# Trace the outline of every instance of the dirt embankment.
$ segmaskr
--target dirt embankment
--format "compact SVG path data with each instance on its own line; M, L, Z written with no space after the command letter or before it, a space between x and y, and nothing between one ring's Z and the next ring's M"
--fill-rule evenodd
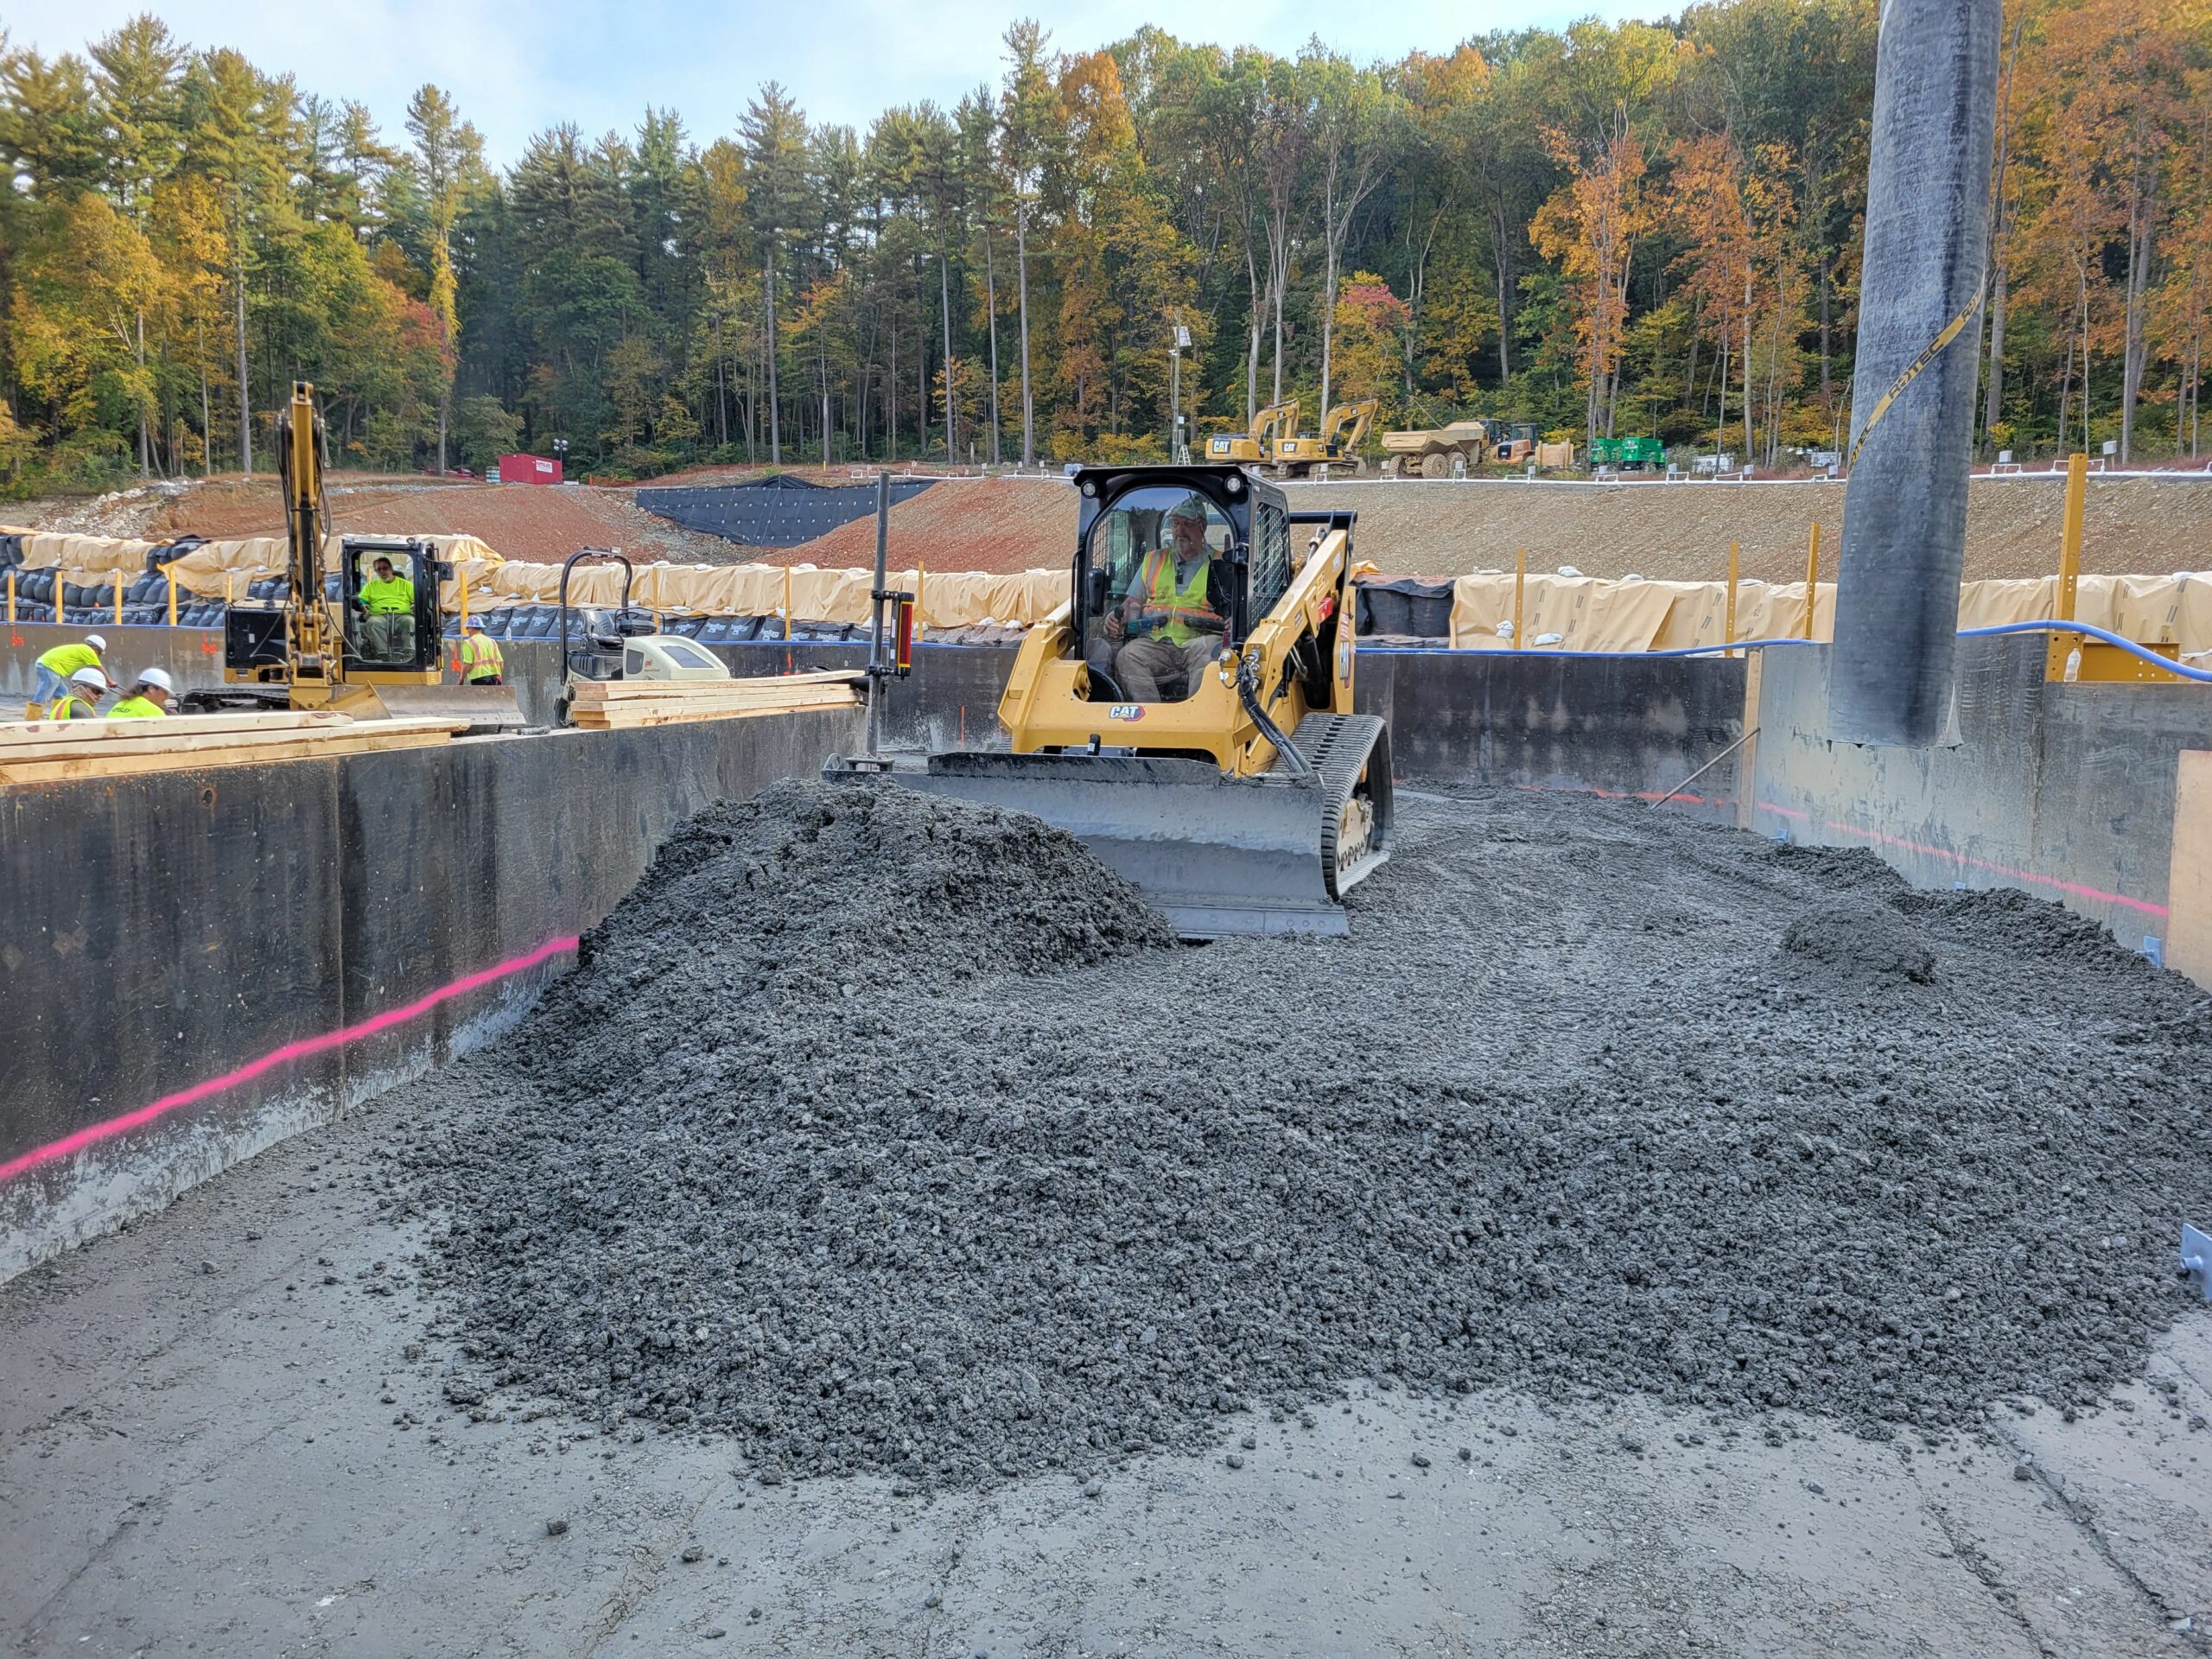
M1771 582L1803 580L1811 526L1821 524L1823 579L1834 579L1844 502L1843 486L1822 483L1586 485L1409 481L1288 486L1294 507L1349 506L1360 513L1356 536L1360 553L1392 575L1452 575L1514 566L1516 549L1526 549L1531 569L1549 570L1567 563L1592 576L1700 580L1725 577L1730 542L1739 543L1742 573ZM2212 569L2212 480L2178 476L2090 480L2082 569L2092 573L2158 575ZM1969 485L1966 579L2042 576L2056 570L2063 480L2041 476L1975 480Z
M1823 577L1834 578L1844 499L1842 486L1816 483L1567 485L1402 480L1287 486L1294 508L1350 507L1358 512L1357 550L1389 575L1445 575L1513 566L1516 549L1526 549L1532 570L1570 565L1590 575L1713 580L1726 575L1729 543L1740 544L1742 574L1770 581L1802 580L1811 525L1821 525ZM617 546L651 559L719 564L750 562L866 568L874 559L874 519L866 517L796 549L752 549L681 527L639 508L628 489L503 486L334 474L330 501L339 528L369 533L474 533L510 559L556 563L581 546ZM1062 479L947 477L893 510L893 567L999 573L1065 566L1075 544L1077 498ZM2212 480L2182 474L2091 480L2082 569L2092 573L2156 575L2212 569ZM159 484L92 500L24 503L1 515L45 528L157 538L189 533L214 537L276 532L282 518L273 480L227 479L184 485ZM1973 481L1970 485L1966 578L2048 575L2056 568L2063 480L2042 475ZM755 474L736 469L705 469L664 482L736 482Z

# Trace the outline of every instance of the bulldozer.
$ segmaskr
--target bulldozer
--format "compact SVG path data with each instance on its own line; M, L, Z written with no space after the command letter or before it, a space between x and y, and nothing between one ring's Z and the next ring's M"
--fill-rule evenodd
M1357 452L1374 419L1378 402L1371 398L1335 406L1326 412L1318 437L1294 435L1281 438L1274 443L1273 458L1279 477L1302 477L1317 466L1349 462L1357 474L1366 470Z
M296 382L289 404L276 416L276 448L288 550L286 591L278 601L230 606L225 619L224 687L188 692L182 704L194 711L253 708L330 709L362 719L430 717L463 720L472 732L520 729L525 722L514 691L506 686L444 685L442 583L453 572L427 537L344 536L334 563L325 542L330 517L321 468L325 433L310 382ZM361 594L382 563L405 586L406 609L371 615Z
M1269 465L1274 463L1283 433L1295 433L1301 402L1293 397L1262 409L1254 416L1248 433L1216 435L1208 438L1206 454L1207 462L1246 465Z
M1383 720L1354 713L1356 600L1351 581L1354 512L1291 511L1281 490L1236 466L1090 467L1077 470L1078 527L1068 600L1025 636L997 709L1010 749L831 758L825 777L887 776L914 788L1028 812L1073 832L1105 863L1137 885L1185 938L1347 931L1344 895L1389 859L1394 821L1389 739Z

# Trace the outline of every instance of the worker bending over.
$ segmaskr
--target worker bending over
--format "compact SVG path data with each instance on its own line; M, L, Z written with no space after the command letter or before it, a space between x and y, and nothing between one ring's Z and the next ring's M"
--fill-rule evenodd
M381 555L373 560L372 578L364 582L358 596L365 613L364 627L364 656L373 660L400 663L413 659L415 647L414 629L415 589L411 578L396 574L392 560Z
M159 718L168 715L174 684L167 671L156 667L149 667L139 673L127 695L110 709L109 719Z
M27 716L37 719L38 710L65 694L76 671L87 667L100 668L106 643L102 636L90 633L82 642L56 645L41 655L36 661L36 683Z
M99 718L98 702L111 689L105 672L98 666L86 666L76 671L71 677L68 690L47 708L46 718L60 721Z
M1197 685L1199 675L1222 652L1227 620L1219 602L1230 592L1226 575L1217 576L1206 537L1207 513L1204 501L1192 494L1168 512L1169 545L1148 554L1132 582L1122 607L1122 631L1128 636L1116 655L1116 677L1131 701L1144 702L1164 701L1161 682L1180 674L1185 698Z
M473 616L464 621L457 656L458 671L463 684L496 686L504 684L504 659L499 643L484 632L482 621Z

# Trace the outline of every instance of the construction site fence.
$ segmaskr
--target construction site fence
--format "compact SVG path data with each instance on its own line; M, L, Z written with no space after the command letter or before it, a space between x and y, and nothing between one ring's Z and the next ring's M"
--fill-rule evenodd
M1831 638L1835 585L1816 583L1807 616L1808 583L1623 579L1487 570L1452 579L1363 578L1361 632L1466 650L1545 649L1624 652L1690 648L1769 638ZM0 530L0 592L9 621L52 620L69 621L206 625L228 603L267 602L283 594L285 548L280 537L169 543ZM691 565L656 563L636 565L628 594L633 607L674 618L761 619L858 626L869 620L871 571L762 564ZM2162 575L2082 575L2074 617L2141 644L2175 645L2185 654L2212 650L2212 572ZM892 587L917 594L919 625L939 632L1032 626L1065 602L1069 578L1065 568L999 575L915 569L891 572ZM505 560L473 536L427 537L454 571L442 588L445 609L454 616L557 603L562 567ZM2055 617L2057 577L1969 581L1962 586L1959 626L1971 629ZM571 605L609 607L622 600L621 568L598 563L571 573Z

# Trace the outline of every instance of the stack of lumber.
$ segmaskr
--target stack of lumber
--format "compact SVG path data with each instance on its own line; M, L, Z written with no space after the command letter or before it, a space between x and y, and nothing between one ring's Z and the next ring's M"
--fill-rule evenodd
M573 686L569 719L579 729L623 729L698 721L740 718L796 710L856 707L861 701L858 685L864 677L857 671L831 671L723 680L582 682Z
M467 722L443 719L357 720L341 712L308 711L175 716L161 719L0 722L0 785L48 783L168 771L334 757L446 743Z

